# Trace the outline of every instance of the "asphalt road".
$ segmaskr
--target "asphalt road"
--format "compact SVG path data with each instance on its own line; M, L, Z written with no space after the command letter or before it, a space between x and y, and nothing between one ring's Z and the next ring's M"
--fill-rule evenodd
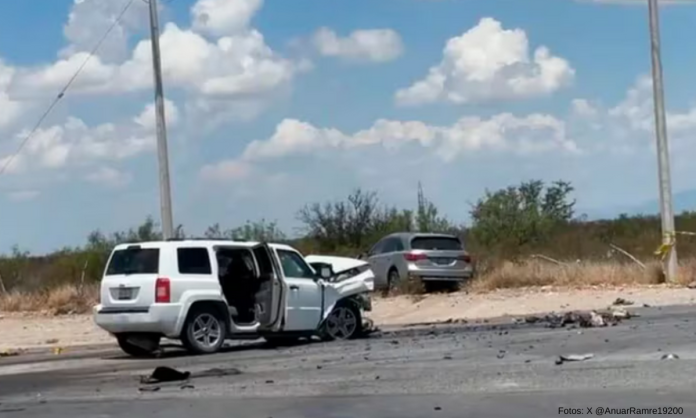
M340 343L318 343L275 349L248 342L213 356L188 357L175 350L159 360L131 360L112 350L85 352L72 357L38 356L0 360L0 417L211 417L228 416L272 418L311 417L369 417L373 418L403 417L538 417L591 415L620 416L648 416L669 415L696 416L695 365L696 315L691 307L635 309L642 315L614 327L583 329L547 329L543 325L504 325L444 326L396 330L363 340ZM138 378L161 364L193 373L189 381L154 385L159 390L143 392ZM555 364L558 355L593 353L593 358L584 361ZM675 408L658 414L641 413L640 408ZM227 376L205 376L210 368L225 369ZM608 408L635 409L634 413L614 414ZM661 359L672 352L679 359Z

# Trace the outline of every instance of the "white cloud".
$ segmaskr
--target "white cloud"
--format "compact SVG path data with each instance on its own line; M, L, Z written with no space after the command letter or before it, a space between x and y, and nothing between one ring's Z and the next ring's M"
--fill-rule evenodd
M187 103L183 109L193 111L192 118L198 117L204 108L207 113L196 124L200 126L205 119L229 121L235 119L237 112L228 112L227 108L247 107L251 103L254 111L239 112L241 119L255 116L290 90L291 84L296 75L311 68L306 61L295 61L282 57L267 45L262 34L250 26L250 21L263 3L259 0L199 0L191 8L193 24L191 28L182 28L174 23L164 23L160 40L165 88L184 90ZM83 64L88 55L79 43L95 36L96 27L86 27L78 23L92 17L102 24L102 34L106 22L121 8L103 0L76 0L66 31L71 44L54 63L28 68L15 68L7 89L10 100L43 99L58 92ZM149 39L138 42L126 59L114 60L116 45L106 55L91 57L70 89L70 94L94 95L123 94L146 91L152 88L151 46ZM132 18L133 22L128 21L119 28L125 38L127 28L137 26L137 19ZM207 36L220 36L211 41Z
M72 8L64 28L64 36L70 43L67 47L60 51L59 56L67 58L79 52L90 52L95 46L97 41L103 36L105 29L113 24L118 16L123 10L129 0L74 0ZM128 54L128 47L129 31L147 26L147 3L135 0L119 22L104 41L96 54L106 61L118 61L126 58Z
M404 49L403 43L398 33L391 29L373 29L355 30L345 37L339 37L335 32L328 28L320 28L314 35L312 40L315 47L323 56L338 57L346 60L355 61L382 62L392 61L400 56Z
M204 33L216 36L221 36L235 34L244 31L250 24L252 18L262 6L263 0L198 0L191 9L193 20L193 29L200 33Z
M299 67L294 63L280 57L266 45L262 34L254 29L243 34L220 38L216 43L210 43L201 34L179 28L175 23L167 23L161 35L162 71L168 87L181 88L196 95L232 99L253 97L281 87L290 82ZM98 57L90 60L73 86L71 92L86 94L117 94L150 89L152 84L151 47L149 41L141 41L135 48L130 59L120 64L105 64ZM55 91L63 86L87 58L85 53L79 53L42 68L20 71L11 91L19 97L32 97L45 95L45 91Z
M167 125L171 127L183 121L199 134L235 119L251 119L290 92L293 79L299 73L311 69L307 61L294 61L282 57L267 45L262 34L250 26L253 17L263 4L261 0L198 0L191 8L192 28L183 28L173 23L164 23L161 35L162 65L166 91L179 90L185 94L181 112L170 100L166 102ZM0 61L0 130L11 128L23 121L22 117L36 117L27 111L36 103L42 103L62 89L84 63L96 42L125 6L125 1L107 0L75 0L63 32L69 45L59 52L59 57L55 62L31 67L12 67ZM150 105L130 121L89 126L80 118L72 117L61 123L39 129L20 155L13 159L7 173L16 173L39 168L46 169L126 159L152 149L155 126L154 107ZM88 60L69 90L69 94L97 96L147 92L152 88L151 44L148 39L137 42L132 50L128 51L128 39L147 22L147 4L136 0L97 55ZM0 149L0 163L7 162L12 147L26 134L26 130L15 135L15 144L6 141ZM102 172L94 178L104 177L107 172Z
M248 177L252 169L251 165L243 161L226 160L217 163L206 165L201 169L201 177L207 180L219 181L232 180L239 180Z
M13 68L4 64L0 58L0 131L10 126L18 120L22 114L22 112L28 108L29 104L14 100L11 99L7 93L7 90L15 74L16 70Z
M419 105L442 101L458 104L525 98L550 94L571 83L576 73L567 60L551 54L548 48L542 46L538 47L530 58L529 43L526 33L520 29L508 30L503 28L500 22L491 18L483 18L476 26L460 36L452 38L448 41L443 51L443 60L431 68L425 78L396 93L396 102L401 105Z
M590 104L586 99L577 99L573 101L573 115L579 119L572 122L573 135L582 141L592 144L593 152L608 152L625 155L643 152L647 150L654 151L655 143L653 96L651 78L645 74L636 79L635 83L628 89L624 98L618 103L612 106L604 106L600 103ZM687 150L696 151L692 145L691 138L696 127L696 106L680 112L667 111L666 115L669 141L673 150Z
M88 166L100 162L112 162L124 160L153 150L156 144L155 139L154 122L148 119L154 119L153 105L149 104L142 113L130 120L118 124L106 123L91 127L79 118L69 117L64 123L38 129L31 139L13 161L10 172L19 172L34 169L59 169L68 166ZM26 137L29 131L22 131L15 138L18 143ZM172 102L166 105L170 110L171 115L179 114ZM172 123L177 122L174 116Z
M102 166L87 175L86 178L89 182L109 187L124 187L132 181L132 175L129 173L125 173L114 168Z
M35 190L21 190L19 191L8 192L7 196L11 201L18 202L27 201L32 200L36 198L40 195L40 192Z
M549 115L537 114L520 117L505 113L486 119L478 117L463 117L450 126L436 126L417 121L377 120L370 128L349 134L333 128L322 128L294 119L286 119L278 124L272 136L265 140L251 141L239 158L225 161L204 168L202 175L208 178L240 179L248 175L252 164L294 156L316 156L326 152L339 153L361 147L380 147L393 152L410 145L419 146L445 162L449 162L485 151L514 154L519 156L554 151L577 154L581 152L573 140L567 136L564 122Z
M573 113L579 116L584 117L591 117L596 116L597 110L588 100L582 99L575 99L571 102Z
M134 122L146 130L155 132L156 126L156 107L154 102L146 106L142 113L135 117ZM165 99L164 103L166 123L168 127L178 125L180 116L179 111L175 104L172 101Z

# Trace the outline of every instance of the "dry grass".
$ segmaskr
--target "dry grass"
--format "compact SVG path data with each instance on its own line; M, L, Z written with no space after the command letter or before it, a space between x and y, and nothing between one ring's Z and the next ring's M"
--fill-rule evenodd
M10 292L5 295L0 295L0 311L9 312L37 312L58 315L88 313L97 302L99 291L99 285L86 285L82 288L74 285L64 285L53 289L30 292Z
M594 286L606 286L610 287L621 286L655 285L665 283L665 278L659 263L655 262L648 263L645 270L635 264L623 264L612 262L586 262L557 265L549 262L533 260L520 263L507 262L486 272L473 281L468 288L473 291L485 292L501 289L550 286L555 287L578 288ZM679 285L685 285L692 282L696 277L696 260L688 260L680 265L679 280Z

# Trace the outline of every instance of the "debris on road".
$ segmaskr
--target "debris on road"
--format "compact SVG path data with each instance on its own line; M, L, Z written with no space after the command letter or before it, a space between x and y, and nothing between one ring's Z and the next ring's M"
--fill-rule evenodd
M161 388L158 386L148 386L144 387L140 387L139 390L141 392L156 392L160 390Z
M191 384L185 384L180 387L181 390L190 389L195 389L195 386Z
M669 354L664 354L661 358L661 360L670 360L679 359L679 356L675 354L671 354L671 353Z
M613 302L614 307L615 306L629 306L634 304L634 302L620 297Z
M524 322L528 324L545 323L548 328L554 328L565 327L568 325L574 325L582 328L603 327L610 325L615 326L622 320L638 316L629 312L622 308L615 307L605 312L589 311L574 311L562 313L553 313L542 316L533 315L527 316L522 320L517 320L516 322Z
M182 372L172 368L164 366L160 366L155 368L155 369L150 376L145 376L141 377L141 384L151 384L167 382L171 382L188 380L191 374L189 371Z
M585 361L593 358L594 354L589 353L585 354L576 354L562 355L558 357L555 363L556 365L560 365L566 362L572 362Z
M382 331L378 326L376 326L373 320L369 318L363 318L362 329L360 336L362 338L378 338L384 335Z

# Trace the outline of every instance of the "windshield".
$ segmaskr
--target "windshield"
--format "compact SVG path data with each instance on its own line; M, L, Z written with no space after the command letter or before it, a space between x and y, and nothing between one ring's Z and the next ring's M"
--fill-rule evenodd
M461 241L455 237L414 237L411 242L411 248L415 250L462 250L463 248Z
M159 249L155 248L141 248L130 248L114 251L106 271L106 275L119 275L142 274L157 274L159 269Z

